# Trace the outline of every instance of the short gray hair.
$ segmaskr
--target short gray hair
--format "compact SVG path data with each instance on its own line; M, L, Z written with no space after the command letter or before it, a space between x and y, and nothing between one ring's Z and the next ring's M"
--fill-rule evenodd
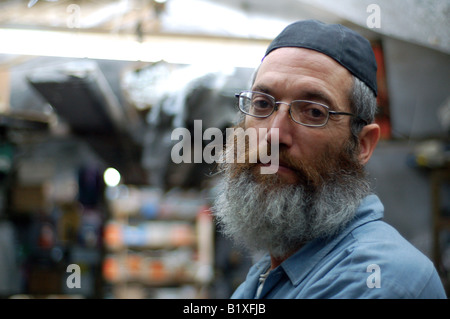
M358 77L353 76L353 85L349 95L350 106L351 112L360 118L354 117L351 121L351 132L354 138L358 138L358 136L365 124L361 119L365 120L369 124L374 122L377 111L377 99L373 91L363 82L357 78Z

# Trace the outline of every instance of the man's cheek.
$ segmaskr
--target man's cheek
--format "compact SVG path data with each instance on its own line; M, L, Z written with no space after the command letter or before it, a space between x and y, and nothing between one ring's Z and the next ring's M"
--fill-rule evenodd
M259 129L259 140L258 151L259 159L262 164L267 164L261 166L261 174L274 174L278 171L279 167L279 128L272 128L269 130ZM270 149L269 146L269 139L270 141Z

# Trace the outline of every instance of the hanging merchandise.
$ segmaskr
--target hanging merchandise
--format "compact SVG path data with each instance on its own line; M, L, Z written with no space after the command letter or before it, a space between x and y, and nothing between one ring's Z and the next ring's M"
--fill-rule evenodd
M13 145L9 143L0 143L0 183L2 183L7 175L9 174L12 168L13 163L14 149Z
M96 207L101 201L103 196L104 188L104 184L103 180L102 171L98 165L92 164L87 164L80 167L78 174L78 180L79 190L78 199L81 204L88 207Z
M86 208L82 211L78 234L79 238L78 237L79 245L82 247L94 249L100 249L102 246L102 229L104 221L103 214L99 209L93 209Z
M81 220L81 205L75 202L70 202L61 204L60 211L60 217L58 223L58 231L61 242L65 245L72 245L76 243L80 226Z

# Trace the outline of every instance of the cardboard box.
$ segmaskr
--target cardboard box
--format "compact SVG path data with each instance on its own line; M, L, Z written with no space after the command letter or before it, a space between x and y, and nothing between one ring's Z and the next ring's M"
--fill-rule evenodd
M45 211L48 207L49 203L45 184L38 185L26 185L16 186L12 188L11 201L11 209L16 212L25 213L32 213L38 211Z
M10 78L9 71L0 69L0 114L3 114L8 112L10 108Z

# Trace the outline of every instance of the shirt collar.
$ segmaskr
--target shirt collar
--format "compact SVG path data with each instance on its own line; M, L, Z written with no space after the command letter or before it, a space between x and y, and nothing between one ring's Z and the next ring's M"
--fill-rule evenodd
M347 235L356 228L368 222L383 218L384 212L384 208L377 195L369 195L362 201L353 219L345 228L345 229L336 236L331 239L326 240L322 239L317 239L308 243L293 255L283 262L280 266L286 273L293 285L296 285L301 282L322 258L326 255Z

